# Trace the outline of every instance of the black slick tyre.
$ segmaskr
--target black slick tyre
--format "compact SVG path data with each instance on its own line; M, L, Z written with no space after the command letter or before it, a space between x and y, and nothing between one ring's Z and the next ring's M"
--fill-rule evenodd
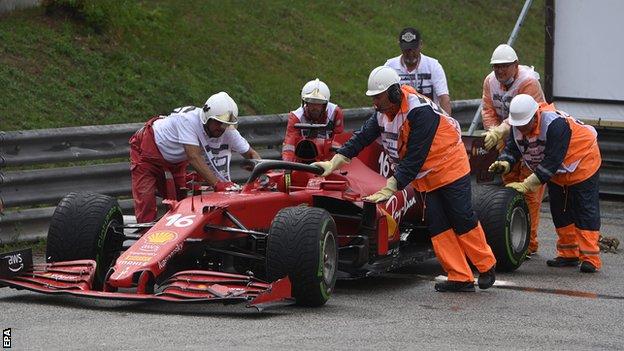
M332 294L336 282L338 250L336 226L334 220L326 210L312 207L289 207L279 211L272 222L267 243L267 277L270 282L288 276L292 284L292 294L298 305L312 307L323 306Z
M123 226L123 215L117 200L109 196L95 193L83 192L85 193L69 193L58 204L52 217L47 237L46 258L47 262L55 262L88 259L95 260L97 265L92 288L96 290L101 290L107 273L113 261L118 255L123 243L123 236L115 234L115 228Z
M510 272L519 268L525 259L530 239L530 220L528 206L522 194L511 188L492 186L486 186L476 200L475 209L485 232L486 239L497 259L496 270L500 272Z

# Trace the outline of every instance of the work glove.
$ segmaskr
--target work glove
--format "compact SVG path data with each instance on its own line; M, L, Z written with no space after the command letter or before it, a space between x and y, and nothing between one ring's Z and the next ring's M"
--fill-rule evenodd
M502 175L509 173L511 169L510 163L507 161L495 161L489 166L488 171L489 173L504 174Z
M388 200L397 190L397 181L393 176L387 179L387 185L377 192L369 196L364 198L364 200L376 203Z
M510 128L511 128L509 124L503 122L498 126L490 128L489 130L480 135L485 136L484 142L484 146L486 150L490 150L498 144L507 138L510 132Z
M506 185L506 186L514 189L523 194L529 192L533 192L539 188L542 185L538 177L533 173L522 182L513 182Z
M334 170L338 169L344 165L350 163L350 159L338 153L336 153L330 161L326 161L316 162L312 163L311 165L319 167L323 169L324 171L322 175L324 177L328 175L334 171Z
M229 181L219 181L213 185L214 191L216 192L233 191L237 191L241 190L241 187L237 184L233 182Z

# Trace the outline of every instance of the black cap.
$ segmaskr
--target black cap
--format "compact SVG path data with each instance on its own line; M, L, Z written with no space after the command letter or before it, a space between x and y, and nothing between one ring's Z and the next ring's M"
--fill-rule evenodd
M399 35L399 42L401 50L412 49L418 48L420 44L421 38L420 32L414 28L409 27L402 30Z

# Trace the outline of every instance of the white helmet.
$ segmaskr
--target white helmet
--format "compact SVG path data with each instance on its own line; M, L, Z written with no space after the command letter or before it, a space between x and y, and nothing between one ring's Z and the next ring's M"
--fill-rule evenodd
M366 93L367 96L373 96L381 93L387 90L391 85L400 83L400 78L394 69L387 66L381 66L372 70L369 76L368 81L368 89Z
M539 106L532 96L525 94L519 94L512 99L510 104L509 113L509 124L513 126L523 126L530 122L530 121L538 110Z
M330 90L328 86L322 81L317 78L317 79L307 82L303 87L301 91L301 99L305 102L309 103L326 104L330 101Z
M518 59L517 55L514 49L510 46L506 44L500 44L494 51L491 57L490 64L495 64L512 63L519 60Z
M200 118L202 123L206 124L210 118L229 125L236 125L238 122L237 118L238 116L238 110L237 105L233 99L225 92L220 92L209 97L202 109L202 112Z

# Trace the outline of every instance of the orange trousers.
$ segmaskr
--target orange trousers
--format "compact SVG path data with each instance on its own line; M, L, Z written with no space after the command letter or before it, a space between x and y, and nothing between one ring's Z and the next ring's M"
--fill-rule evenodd
M447 272L449 281L468 282L473 282L474 278L466 257L470 260L480 273L484 273L490 269L495 265L496 260L490 247L486 242L485 235L479 222L477 226L466 233L457 235L453 229L449 229L432 237L433 248L440 263L445 271Z
M548 183L550 199L550 207L553 220L558 235L557 248L557 257L578 258L582 261L587 261L599 269L602 265L600 255L600 249L598 244L600 225L599 193L598 189L599 175L597 171L593 176L580 183L563 187L551 182Z

